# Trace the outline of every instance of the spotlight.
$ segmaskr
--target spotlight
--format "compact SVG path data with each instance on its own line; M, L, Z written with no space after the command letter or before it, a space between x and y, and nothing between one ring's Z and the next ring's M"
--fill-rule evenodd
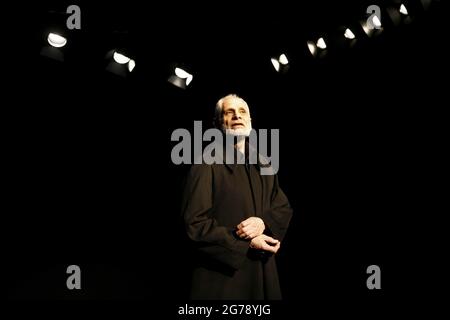
M328 41L327 42L327 47L330 47L330 50L336 49L337 50L346 50L354 47L359 41L359 40L363 38L361 34L363 31L358 29L359 25L357 20L353 23L350 23L345 25L341 25L334 31L327 36Z
M404 4L401 4L399 11L400 13L404 15L408 15L408 12Z
M371 20L373 25L376 29L380 29L382 25L380 20L378 16L377 15L373 15Z
M415 14L417 14L419 4L414 5L414 2L409 1L401 3L399 1L395 6L391 6L387 8L388 14L394 26L398 26L402 24L408 24L412 22L414 18Z
M321 38L323 37L319 38L316 44L317 47L324 50L327 47L325 42L323 38Z
M283 73L287 71L289 67L289 62L286 55L283 53L277 58L271 58L271 61L274 68L277 72L281 72Z
M344 33L344 37L350 40L356 39L355 38L355 36L353 32L348 28L347 28Z
M43 25L41 31L43 32L42 37L42 45L40 55L59 61L64 61L67 50L71 50L73 37L69 41L69 35L74 35L68 26L68 14L66 6L54 6L58 9L52 9L41 13L44 14L45 28Z
M379 35L383 29L382 24L380 18L376 15L374 14L369 18L365 21L361 21L361 26L363 30L368 37L371 37L375 35Z
M274 68L278 73L280 69L280 64L278 60L274 58L271 58L271 61Z
M317 52L317 48L315 44L313 43L315 42L309 41L308 40L307 45L309 50L312 55L315 56Z
M115 52L114 51L113 58L117 63L121 64L125 64L129 62L130 60L131 59L121 53Z
M310 52L312 56L316 57L317 56L322 58L323 57L324 57L327 51L327 46L325 41L323 37L321 37L315 42L311 41L307 41L307 45Z
M180 68L175 68L175 73L178 77L182 79L186 79L186 85L188 86L193 79L193 75Z
M136 65L134 60L133 59L130 59L129 63L128 61L128 68L129 72L132 72L135 67L135 65Z
M46 43L42 48L40 54L43 56L59 61L64 61L64 53L65 47L67 43L67 38L62 36L61 35L61 34L54 32L52 32L47 34Z
M67 42L67 39L55 33L49 33L47 39L48 43L52 46L58 48L65 46Z
M174 85L180 88L185 89L189 86L193 79L193 75L185 70L179 67L175 67L174 72L169 78L168 81Z
M110 50L106 57L109 61L106 70L115 74L122 76L127 76L127 74L132 72L136 65L135 61L126 55L115 50Z
M289 62L285 54L281 54L279 58L279 62L283 65L287 65Z

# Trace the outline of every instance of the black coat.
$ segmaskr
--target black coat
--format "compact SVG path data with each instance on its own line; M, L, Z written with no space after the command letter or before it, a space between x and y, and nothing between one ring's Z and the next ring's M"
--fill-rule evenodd
M258 165L226 164L200 164L192 166L188 175L183 197L182 207L187 233L194 245L195 264L192 282L191 299L281 299L279 280L274 256L267 253L249 249L249 241L241 239L235 235L236 226L248 217L255 216L262 218L267 228L264 233L281 241L285 235L292 213L288 200L278 184L277 175L260 175Z

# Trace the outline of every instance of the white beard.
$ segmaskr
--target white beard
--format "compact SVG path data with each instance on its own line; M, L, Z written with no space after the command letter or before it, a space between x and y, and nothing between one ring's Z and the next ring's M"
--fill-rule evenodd
M226 135L237 136L243 136L247 137L249 136L252 129L251 124L249 124L251 125L247 128L230 129L228 128L224 130Z

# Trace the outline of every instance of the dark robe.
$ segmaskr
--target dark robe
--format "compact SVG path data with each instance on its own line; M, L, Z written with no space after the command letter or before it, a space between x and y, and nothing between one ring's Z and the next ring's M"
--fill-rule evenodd
M188 174L183 197L182 207L187 233L193 244L194 250L194 266L191 293L191 299L230 299L269 299L274 300L281 299L280 285L274 255L249 248L249 241L241 239L235 234L236 226L244 220L252 216L260 217L264 221L266 229L263 233L282 241L287 229L292 213L288 200L278 184L277 175L260 175L259 165L229 164L199 164L192 166Z

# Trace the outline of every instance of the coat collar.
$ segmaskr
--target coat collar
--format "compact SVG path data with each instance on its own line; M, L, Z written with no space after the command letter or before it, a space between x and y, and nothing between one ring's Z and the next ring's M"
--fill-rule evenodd
M241 154L238 150L234 150L233 156L226 153L226 148L224 144L223 146L215 148L216 154L214 155L220 159L219 163L225 165L229 169L232 174L238 165L237 160L238 153ZM245 143L245 161L247 164L249 160L249 156L251 152L255 152L257 155L257 163L253 164L259 170L262 168L267 168L271 166L269 159L256 151L258 150L248 143L248 138ZM227 160L228 158L228 164Z

